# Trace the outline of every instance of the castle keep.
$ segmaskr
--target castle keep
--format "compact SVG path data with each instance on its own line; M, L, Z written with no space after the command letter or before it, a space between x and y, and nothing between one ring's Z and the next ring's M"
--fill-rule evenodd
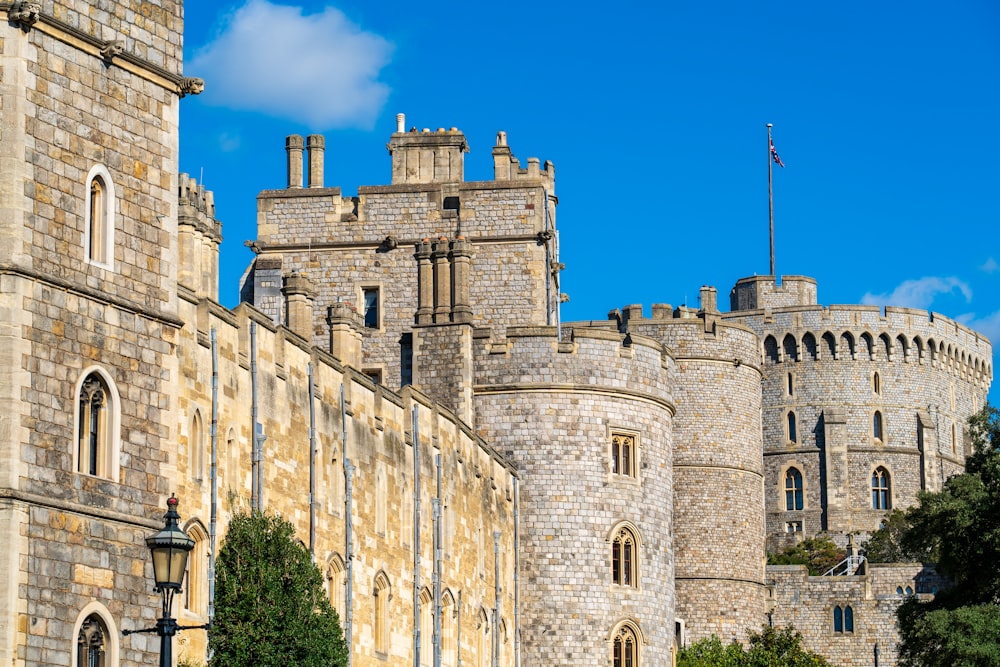
M906 507L962 469L969 450L963 426L984 403L992 378L992 348L986 337L936 313L889 307L819 305L817 282L804 276L757 276L739 280L723 313L715 287L702 287L700 308L626 305L595 321L563 322L555 166L531 157L521 164L501 131L492 150L493 179L465 181L466 138L458 129L410 129L401 114L389 141L392 181L347 194L324 183L325 137L286 137L287 179L258 195L258 230L237 309L218 304L220 226L210 190L177 169L178 106L203 85L181 69L182 3L178 0L0 2L0 533L7 547L0 561L0 664L134 666L156 661L157 638L120 632L154 625L158 610L143 538L160 528L165 498L176 492L186 531L197 541L175 615L186 626L210 619L212 560L233 511L259 506L291 520L325 576L357 667L381 665L647 667L670 665L678 645L715 634L728 642L765 623L796 625L810 646L840 665L895 665L893 611L908 594L932 595L943 583L919 564L849 565L835 576L811 577L800 566L765 567L765 553L821 532L852 546L877 527L889 509ZM177 653L188 661L205 661L205 632L179 634Z

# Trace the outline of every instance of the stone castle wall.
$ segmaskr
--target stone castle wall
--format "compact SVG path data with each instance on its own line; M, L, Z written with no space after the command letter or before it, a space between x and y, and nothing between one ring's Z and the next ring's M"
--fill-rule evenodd
M159 646L155 638L139 635L132 641L120 640L122 626L152 622L156 611L142 539L154 528L176 467L169 448L175 434L170 408L175 402L176 364L176 185L182 15L180 2L64 2L46 2L15 8L6 2L0 12L0 100L4 125L0 137L0 503L0 537L6 546L0 567L0 662L7 664L71 664L80 623L92 612L100 614L115 637L111 658L128 665L152 661ZM103 408L116 415L95 476L81 471L78 428L81 384L92 371L107 385ZM113 204L106 228L112 241L106 260L90 261L86 240L90 178L99 169Z
M436 497L436 456L441 455L443 550L442 588L453 601L449 611L461 610L442 619L444 629L461 645L461 661L477 665L478 651L490 650L493 632L479 623L480 609L492 617L494 591L493 532L501 533L500 587L505 665L512 665L514 637L514 474L508 464L460 421L411 388L397 394L373 383L245 305L232 312L190 295L181 301L185 324L178 347L182 382L178 410L178 470L184 471L178 490L184 519L207 534L210 522L211 410L212 389L211 330L216 331L218 367L218 434L217 452L220 544L232 511L249 508L251 493L252 378L250 324L256 323L259 422L263 425L263 507L292 521L302 542L314 545L315 560L326 572L333 603L339 600L342 625L345 616L344 581L335 564L345 562L345 460L356 468L352 478L353 562L353 655L356 666L413 660L414 483L412 409L418 408L420 444L421 583L431 592L433 584L432 498ZM386 652L375 651L373 591L375 575L384 572L391 585L390 643ZM310 540L310 423L307 367L311 364L315 385L315 529ZM204 632L194 631L181 636L182 654L200 660L204 649ZM207 597L197 607L181 609L180 621L193 624L205 621ZM422 661L432 650L430 635L422 637ZM455 644L442 664L457 665ZM340 412L341 387L345 395L346 415Z
M869 564L864 575L831 577L809 576L805 566L767 566L767 575L772 594L773 611L771 621L778 628L791 625L802 634L804 646L823 655L839 667L868 667L874 664L877 647L879 667L894 667L898 664L896 648L899 639L895 616L896 609L911 594L927 599L945 584L933 570L919 564L902 563L898 564ZM841 625L841 631L837 631L834 621L835 607L851 609L852 625Z
M643 665L669 665L673 647L674 585L672 465L672 361L659 343L638 335L627 341L619 332L585 329L564 330L561 342L554 327L508 328L504 340L480 331L474 341L475 373L475 409L479 433L517 462L521 482L520 511L523 665L604 665L611 653L611 641L626 624L639 635ZM613 541L623 527L638 539L638 579L628 586L613 582ZM639 451L633 475L614 472L611 440L616 434L633 437Z
M694 641L714 634L726 640L745 640L745 629L763 623L764 581L762 554L764 546L763 475L760 436L760 371L757 336L747 328L722 322L715 313L702 313L699 318L674 318L668 307L655 307L653 319L643 319L640 305L626 308L628 331L655 338L669 348L677 366L673 393L678 408L674 423L674 544L676 561L677 615L685 621L686 641Z

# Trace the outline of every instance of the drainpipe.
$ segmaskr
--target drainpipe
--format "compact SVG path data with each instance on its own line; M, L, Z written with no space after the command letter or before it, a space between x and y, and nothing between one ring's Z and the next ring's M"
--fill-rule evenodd
M514 582L514 649L515 667L520 667L520 636L519 613L519 497L519 479L515 477L513 481L514 505L514 570L513 574Z
M312 362L307 364L307 377L309 385L309 444L310 448L309 457L309 549L311 555L315 561L316 505L316 464L315 460L316 452L315 405L315 385Z
M457 662L456 667L462 667L461 636L462 591L460 589L457 594L456 609L457 618L456 629Z
M259 512L263 512L263 473L262 468L263 444L267 437L263 434L263 428L258 419L258 391L257 368L257 331L256 322L250 323L251 346L252 413L253 435L252 458L252 489L251 504L254 510Z
M420 580L420 459L418 421L418 407L415 403L412 407L412 432L414 471L413 490L414 504L413 527L413 594L414 624L413 628L414 642L414 667L419 667L420 662Z
M212 367L212 386L211 447L210 485L211 491L209 537L208 588L209 595L208 606L208 622L212 622L215 610L215 572L218 489L218 384L218 365L216 331L214 327L210 329L210 336Z
M344 386L342 381L340 400L341 405L343 460L345 480L345 574L346 581L344 629L345 633L345 640L348 648L347 667L351 667L353 651L352 635L353 621L353 534L352 503L354 466L347 457L347 429L346 422L347 416Z
M499 667L499 657L501 637L499 632L501 623L501 603L500 596L501 592L500 577L500 558L499 554L501 531L494 531L493 535L494 539L494 550L495 570L494 574L495 584L495 603L493 613L494 618L493 623L494 638L493 645L493 659L492 663L494 667Z
M441 667L442 609L441 593L443 548L442 539L442 503L441 499L442 477L441 455L437 454L435 458L437 483L436 496L432 501L434 526L433 530L434 544L434 556L433 593L434 597L433 662L434 667Z
M553 278L552 273L552 254L549 241L545 240L545 247L546 292L546 325L551 325L553 312L552 303L552 282ZM550 223L548 209L548 195L547 190L543 188L544 226L545 232L549 231Z

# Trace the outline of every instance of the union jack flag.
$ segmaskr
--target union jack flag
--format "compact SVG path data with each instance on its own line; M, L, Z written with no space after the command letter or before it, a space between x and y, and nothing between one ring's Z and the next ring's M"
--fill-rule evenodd
M770 145L770 153L775 163L784 169L784 165L776 150L772 140L771 142L769 139Z

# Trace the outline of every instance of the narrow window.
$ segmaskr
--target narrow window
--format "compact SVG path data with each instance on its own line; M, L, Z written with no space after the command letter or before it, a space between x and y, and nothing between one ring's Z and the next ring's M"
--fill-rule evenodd
M100 263L106 263L106 223L105 214L107 194L103 179L99 176L95 176L91 182L90 193L89 227L90 233L88 250L90 259Z
M884 427L882 413L879 411L875 411L873 418L873 436L876 440L881 441L884 439Z
M379 369L366 369L362 372L376 385L382 384L382 371Z
M208 583L207 569L208 561L208 535L200 525L196 523L187 528L186 532L195 542L194 549L190 552L187 564L186 580L184 588L184 606L189 612L202 616L207 615L207 605L208 597L207 593Z
M889 473L884 467L877 467L872 474L872 508L878 510L886 510L890 509L891 500L890 491L890 478Z
M785 477L785 498L786 510L803 510L803 478L801 472L796 468L792 467L787 470Z
M374 587L375 607L375 651L384 654L388 652L389 640L389 629L388 606L390 594L389 583L383 572L376 576Z
M454 667L456 663L456 625L458 624L457 611L454 600L449 591L442 596L441 628L442 634L441 640L442 652L442 658L441 662L443 667Z
M851 633L854 631L853 611L852 607L848 605L844 607L844 632Z
M96 614L91 614L84 621L78 634L77 641L77 667L105 667L106 663L108 630L100 617Z
M205 456L205 443L203 421L199 410L196 409L192 417L191 426L191 430L189 438L191 474L194 481L201 482L204 478Z
M872 377L872 387L875 394L881 394L881 389L880 376L878 372L875 372Z
M115 198L114 187L107 169L100 164L91 169L86 182L84 217L84 248L87 261L109 267L113 260L113 245Z
M794 379L792 373L787 373L787 396L794 396Z
M796 417L794 412L790 411L787 414L787 435L789 443L797 443Z
M477 665L480 667L488 667L490 660L489 619L485 610L481 608L478 616L477 635Z
M377 329L380 325L380 296L378 288L363 288L364 308L364 327L371 328Z
M433 663L433 644L432 640L433 636L434 621L433 610L433 597L429 589L424 588L419 597L419 611L421 640L420 663L421 667L431 667Z
M329 588L329 598L331 606L335 609L342 624L345 614L346 590L346 573L344 564L339 555L335 554L330 561L327 575Z
M613 642L613 649L612 663L613 667L639 667L638 658L636 632L628 625L624 625L615 636Z
M835 606L833 610L833 617L834 633L843 633L844 629L844 614L843 609L839 606Z
M612 472L615 474L630 477L636 477L636 441L635 436L624 434L612 434L611 442L612 450L611 456Z
M79 394L77 448L77 472L97 476L108 476L110 471L108 459L112 434L111 405L109 389L102 377L97 373L91 373L84 380Z
M612 542L612 580L614 584L633 587L637 586L637 540L631 530L627 528L622 528L618 532Z

